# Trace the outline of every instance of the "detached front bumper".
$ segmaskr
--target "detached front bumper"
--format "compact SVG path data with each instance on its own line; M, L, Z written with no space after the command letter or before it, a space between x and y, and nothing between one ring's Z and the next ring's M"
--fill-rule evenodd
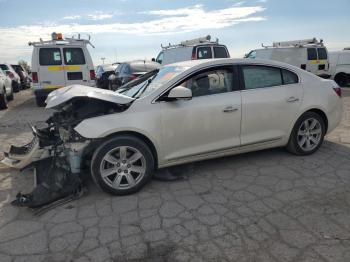
M4 153L5 157L1 162L6 165L12 168L18 169L22 169L34 162L38 161L41 159L47 158L47 152L39 147L39 141L37 137L34 137L31 142L23 146L19 147L11 145L9 152Z
M11 146L8 152L5 152L5 157L1 162L10 167L17 169L33 168L34 172L35 186L34 190L28 194L24 194L18 193L15 200L11 203L18 206L25 206L35 208L45 205L62 198L76 194L81 188L80 171L82 160L82 153L89 142L75 143L70 143L64 144L56 130L52 130L50 127L39 129L32 127L34 137L31 142L21 147Z

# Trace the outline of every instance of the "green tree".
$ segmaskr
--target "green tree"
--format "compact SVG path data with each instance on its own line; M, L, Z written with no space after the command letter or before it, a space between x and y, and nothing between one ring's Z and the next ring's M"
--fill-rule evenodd
M17 63L20 65L28 72L30 72L30 67L27 61L23 60L21 60Z

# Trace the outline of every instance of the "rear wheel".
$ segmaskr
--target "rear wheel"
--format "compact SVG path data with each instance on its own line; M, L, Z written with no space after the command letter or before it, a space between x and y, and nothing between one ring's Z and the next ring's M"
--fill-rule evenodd
M339 73L341 74L337 74L334 79L337 84L341 87L346 87L348 83L348 79L346 75L343 73Z
M36 103L38 107L44 107L46 106L45 99L46 101L46 97L40 96L36 96Z
M11 86L11 91L7 99L9 100L7 101L12 101L14 98L13 88Z
M7 98L6 91L5 87L3 87L3 91L1 95L0 96L0 109L6 109L7 107Z
M294 127L287 146L288 151L294 154L299 155L309 155L315 152L319 149L323 142L326 130L324 121L322 117L318 114L314 112L307 112L301 116L296 123Z
M140 190L150 179L153 173L154 167L154 159L151 151L147 145L143 141L138 138L133 136L123 135L110 139L100 146L95 152L92 158L91 165L91 174L96 184L103 190L108 193L116 195L125 195L134 193Z

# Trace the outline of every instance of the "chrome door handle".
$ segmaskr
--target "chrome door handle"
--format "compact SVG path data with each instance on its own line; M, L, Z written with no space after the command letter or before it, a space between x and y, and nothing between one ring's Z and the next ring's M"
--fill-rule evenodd
M288 103L293 103L299 101L299 99L295 97L289 97L287 100Z
M222 111L225 113L231 113L239 110L237 109L239 108L235 108L231 106L227 107Z

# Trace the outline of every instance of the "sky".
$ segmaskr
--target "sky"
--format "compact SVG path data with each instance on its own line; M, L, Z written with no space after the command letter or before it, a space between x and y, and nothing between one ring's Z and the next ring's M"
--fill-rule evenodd
M21 59L31 62L32 47L28 46L28 41L49 40L52 32L61 32L65 36L71 36L78 33L91 35L91 41L95 47L89 49L95 65L102 64L101 58L105 58L105 63L109 63L141 59L150 59L157 56L161 49L161 45L176 44L184 40L211 35L213 39L219 38L219 43L225 44L228 48L232 57L242 57L251 50L261 47L262 42L267 45L275 41L282 41L313 38L323 39L325 44L329 50L340 50L346 47L350 47L350 0L241 0L176 0L62 0L58 1L46 0L0 0L0 62L7 62L14 63Z

